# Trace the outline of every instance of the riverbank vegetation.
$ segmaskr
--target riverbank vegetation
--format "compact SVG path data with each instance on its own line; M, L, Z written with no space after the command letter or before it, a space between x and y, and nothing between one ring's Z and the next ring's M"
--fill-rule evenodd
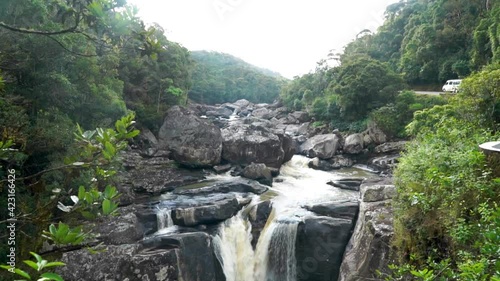
M44 239L41 235L53 223L55 227L65 216L62 210L66 204L75 204L70 196L81 197L78 206L83 206L85 202L99 213L111 214L116 207L112 176L120 165L108 166L126 146L124 140L133 138L137 133L131 126L159 128L166 109L175 104L186 104L192 66L188 50L177 43L167 40L160 26L146 27L136 15L137 11L122 1L92 0L56 1L6 0L0 2L0 149L0 200L6 203L10 185L15 187L15 205L10 216L6 208L0 212L0 221L6 222L7 218L16 218L15 241L17 265L21 267L22 260L30 257L30 251L40 251ZM8 243L0 243L0 263L5 265L9 247ZM5 227L0 227L0 237L4 242L10 234ZM16 180L7 181L8 171L14 171ZM79 207L82 216L97 216ZM140 124L132 125L134 114Z
M380 276L388 280L500 280L500 168L488 159L478 148L481 143L500 140L500 3L496 1L433 1L413 0L396 3L387 7L385 23L375 33L364 30L339 54L331 54L327 60L321 61L315 71L291 81L280 94L286 105L297 110L306 110L318 120L340 130L361 131L370 123L375 123L392 138L406 138L411 140L394 174L399 196L394 200L395 218L394 249L395 259L392 276ZM419 95L402 89L434 88L453 78L466 78L459 94L444 97Z

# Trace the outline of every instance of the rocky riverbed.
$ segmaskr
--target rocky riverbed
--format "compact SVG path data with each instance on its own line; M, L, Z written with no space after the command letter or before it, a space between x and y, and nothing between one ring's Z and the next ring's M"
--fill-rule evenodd
M118 216L100 221L88 226L94 231L93 245L100 243L95 254L83 249L64 252L62 259L67 265L58 272L67 280L164 280L205 281L240 280L244 281L271 280L378 280L374 270L384 271L390 259L389 241L392 236L392 215L390 199L396 191L387 176L404 146L404 142L390 143L382 132L374 127L358 134L345 135L325 127L315 128L306 112L290 112L279 104L252 104L244 99L234 103L212 106L193 104L186 108L174 107L170 109L157 136L145 129L136 143L123 156L124 168L120 176L121 207Z

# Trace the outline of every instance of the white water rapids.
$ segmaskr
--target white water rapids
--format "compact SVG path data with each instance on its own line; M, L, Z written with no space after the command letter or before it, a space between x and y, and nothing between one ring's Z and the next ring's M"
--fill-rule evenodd
M295 156L292 160L282 166L280 175L275 181L271 190L260 196L256 196L247 209L261 201L271 200L273 204L273 210L261 234L255 249L251 246L251 224L245 219L249 209L244 210L223 224L214 240L214 244L217 257L221 261L227 281L297 281L295 250L297 228L303 216L310 213L301 207L305 205L347 199L357 198L357 192L338 189L326 184L328 181L344 177L365 177L370 176L367 172L357 169L352 169L327 172L310 169L306 166L311 159L301 156ZM230 176L215 176L220 179Z

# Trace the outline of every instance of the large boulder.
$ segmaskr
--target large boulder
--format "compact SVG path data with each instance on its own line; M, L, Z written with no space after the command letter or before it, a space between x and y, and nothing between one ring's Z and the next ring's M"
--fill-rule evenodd
M327 183L328 184L335 187L342 189L355 191L359 191L362 183L364 179L362 178L340 178L342 179L333 180Z
M244 108L248 107L250 104L250 102L248 100L244 99L240 99L233 103L235 105L243 109Z
M252 163L263 163L270 167L279 168L285 159L285 152L282 146L282 141L279 136L275 134L265 127L261 126L238 123L222 130L223 143L222 158L234 164L248 165Z
M252 115L255 117L268 120L276 116L276 112L275 112L264 107L263 107L253 110Z
M351 232L354 226L353 219L334 218L323 216L308 216L298 225L296 247L297 273L297 281L326 281L337 280L342 259L346 246L351 236Z
M332 158L328 160L333 168L336 169L352 167L354 165L354 161L350 158L343 155L337 155Z
M206 116L211 117L215 117L224 118L228 119L233 113L235 111L231 109L226 107L219 107L214 110L211 110L206 112Z
M385 155L380 157L376 157L369 160L368 163L371 166L379 170L385 171L393 169L397 164L399 160L400 156L399 154L396 154L392 155Z
M270 186L272 186L272 176L271 171L266 165L261 163L257 164L253 163L244 168L241 174L243 177L258 181L260 183Z
M220 264L213 253L213 248L210 236L204 232L177 234L166 237L155 238L155 241L145 241L141 244L131 244L102 246L100 251L92 253L86 249L77 250L64 253L61 259L67 266L57 268L57 272L66 280L84 280L107 281L137 280L164 281L196 280L201 281L216 281L225 280Z
M289 114L294 117L299 123L304 123L310 121L311 119L308 113L303 111L296 111Z
M214 224L225 220L235 215L243 206L234 195L230 195L223 197L219 200L214 200L213 202L206 204L194 206L174 209L172 213L172 217L174 224L184 226L195 226L203 224Z
M364 146L367 147L373 145L379 145L384 143L387 142L387 137L385 133L378 127L375 125L371 125L368 129L361 133L363 140Z
M268 189L266 186L262 185L255 181L247 180L241 179L243 180L233 180L221 182L208 186L199 188L193 188L182 190L175 190L173 194L182 195L205 195L219 193L233 193L231 192L248 193L261 194L267 191Z
M390 246L394 231L393 224L393 214L390 197L394 195L394 186L389 184L383 185L370 183L361 185L362 199L358 220L356 224L355 229L348 246L340 270L339 281L358 281L385 280L381 276L377 274L377 271L388 274L390 273L388 265L394 262L392 250ZM381 199L378 201L372 201L377 199Z
M344 153L351 154L358 154L363 151L363 138L361 134L353 134L348 136L345 140L344 146L343 149Z
M176 187L198 182L204 178L202 171L175 167L175 163L171 160L163 156L147 157L142 156L137 150L129 150L122 154L124 171L121 171L119 177L121 181L117 184L117 188L121 194L120 201L120 205L127 205L139 201L145 200L152 194L159 194L165 192L171 191Z
M304 206L304 208L321 216L326 216L334 218L346 219L353 220L357 217L359 209L359 204L358 200L343 200L341 201L334 201Z
M307 156L312 158L317 157L321 159L328 159L332 158L340 147L340 138L335 134L324 134L322 135L317 135L309 139L304 143L300 147L300 153Z
M192 167L207 167L219 164L221 160L222 146L222 138L220 129L195 115L190 111L179 106L175 106L168 110L164 122L159 131L159 136L160 146L167 147L171 150L173 159L181 164Z
M390 142L382 144L376 147L375 147L374 151L377 153L398 153L404 150L408 142L406 141L400 141L398 142Z
M93 237L99 241L109 245L132 244L140 240L147 235L154 233L157 229L156 220L156 213L141 205L130 205L128 206L119 208L116 216L102 217L88 224L92 229Z
M248 219L252 226L251 230L252 238L251 245L255 249L257 243L261 233L265 226L270 215L272 211L272 201L265 201L257 204L250 208Z

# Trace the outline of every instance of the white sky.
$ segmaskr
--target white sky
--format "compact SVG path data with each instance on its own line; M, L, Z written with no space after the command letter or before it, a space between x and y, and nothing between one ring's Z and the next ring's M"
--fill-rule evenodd
M330 50L338 52L362 30L367 28L373 31L383 22L383 15L386 6L399 0L230 0L128 0L139 8L139 16L147 23L158 23L163 27L169 40L178 42L190 50L212 50L231 54L255 65L276 71L289 78L307 73L315 68L316 62L326 57Z

